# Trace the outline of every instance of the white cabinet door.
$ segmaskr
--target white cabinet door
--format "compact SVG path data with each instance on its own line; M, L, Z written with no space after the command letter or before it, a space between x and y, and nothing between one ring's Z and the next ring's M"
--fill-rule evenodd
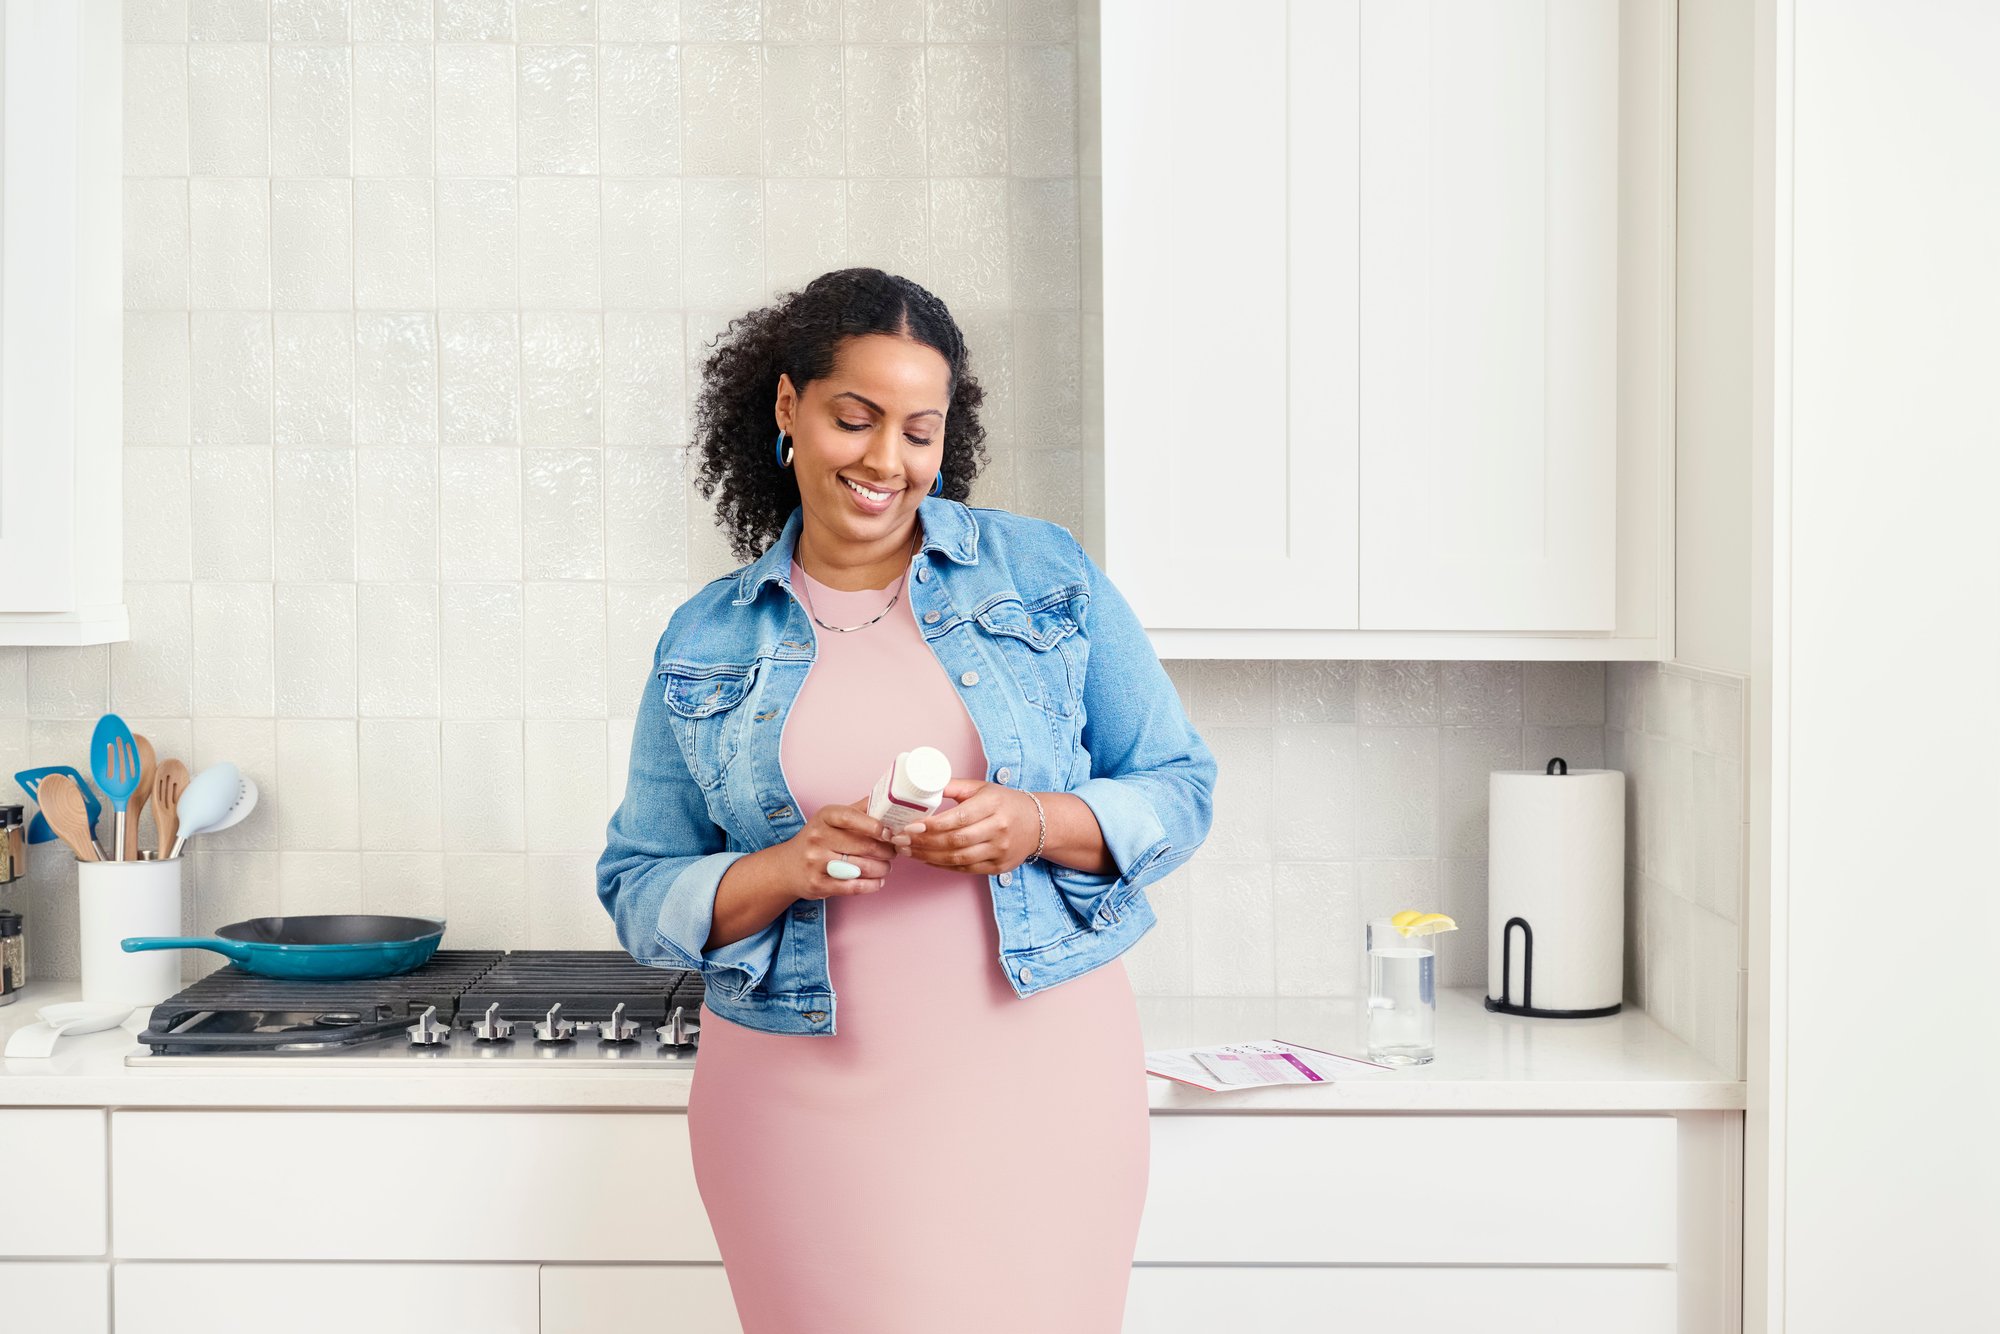
M0 1142L13 1147L4 1194L0 1194L0 1257L102 1256L107 1253L105 1112L98 1109L14 1109L0 1110Z
M434 1334L462 1331L484 1334L538 1334L537 1270L534 1265L119 1263L114 1280L117 1334L310 1334ZM408 1225L420 1229L426 1222L418 1217Z
M70 1262L0 1262L0 1329L36 1334L108 1334L111 1329L110 1266L104 1263Z
M1147 627L1343 628L1356 625L1356 350L1358 0L1241 0L1223 9L1202 0L1104 0L1102 15L1106 567Z
M10 0L4 11L4 70L0 76L0 380L0 625L0 644L90 644L128 638L123 593L122 5L119 0Z
M1621 8L1634 11L1633 76L1643 80L1667 54L1645 23L1655 5L1607 0L1245 0L1222 11L1198 0L1103 0L1102 17L1105 564L1149 630L1172 631L1369 631L1601 635L1618 631L1620 576L1654 568L1654 552L1619 548L1620 347L1667 319L1641 274L1628 295L1635 328L1621 330L1621 225L1635 254L1656 256L1659 194L1635 189L1621 219ZM1659 169L1637 119L1630 173ZM1260 656L1290 651L1268 638L1243 640ZM1643 458L1661 447L1642 422ZM1631 374L1635 400L1651 381Z
M1615 628L1620 6L1607 0L1371 0L1361 9L1360 624L1365 630L1608 631Z
M541 1270L541 1334L738 1334L743 1333L725 1271L718 1265L634 1266L544 1265Z
M1392 1331L1405 1334L1676 1334L1675 1274L1664 1269L1452 1269L1445 1268L1141 1267L1133 1271L1123 1334L1214 1334L1222 1330Z

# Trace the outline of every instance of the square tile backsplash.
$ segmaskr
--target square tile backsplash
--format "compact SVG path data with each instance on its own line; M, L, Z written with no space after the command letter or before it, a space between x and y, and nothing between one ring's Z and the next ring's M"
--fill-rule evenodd
M688 590L735 566L680 453L700 358L726 321L829 268L872 263L931 286L959 317L985 388L991 464L975 499L1084 529L1084 238L1094 233L1078 96L1094 87L1092 6L1069 0L127 0L124 524L130 643L0 651L0 764L78 762L92 721L107 707L192 766L233 758L263 789L255 818L192 846L186 929L279 912L376 911L447 915L456 947L617 947L591 877L607 814L622 795L632 719L660 628ZM1728 681L1645 664L1182 661L1167 667L1223 766L1211 843L1153 898L1161 923L1126 959L1142 992L1315 996L1357 988L1362 915L1409 904L1442 908L1463 924L1442 953L1447 984L1483 985L1486 771L1546 759L1628 768L1637 802L1628 897L1628 995L1705 1049L1734 1056L1741 884L1741 689ZM0 895L29 914L36 975L76 975L74 864L39 847L30 878ZM190 979L222 959L190 951Z

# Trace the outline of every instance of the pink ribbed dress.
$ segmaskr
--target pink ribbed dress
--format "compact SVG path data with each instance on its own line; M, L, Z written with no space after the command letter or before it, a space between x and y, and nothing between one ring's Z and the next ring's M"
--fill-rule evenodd
M987 878L897 857L880 891L824 900L839 1032L832 1036L770 1034L730 1022L705 1007L687 1114L696 1178L746 1334L1118 1334L1147 1184L1150 1145L1143 1044L1133 992L1120 959L1023 999L1000 973L997 930ZM899 751L930 744L949 756L957 778L987 774L982 742L953 682L923 639L905 596L879 623L848 634L816 629L818 652L781 735L781 766L802 815L863 797ZM794 563L791 575L828 625L857 625L881 610L895 588L843 592L814 581Z

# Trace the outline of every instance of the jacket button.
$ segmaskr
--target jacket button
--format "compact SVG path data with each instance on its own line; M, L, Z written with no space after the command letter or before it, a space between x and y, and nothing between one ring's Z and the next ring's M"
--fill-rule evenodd
M940 618L940 612L933 610L925 614L924 619L927 624L935 624Z
M962 684L968 686L976 685L979 680L979 674L975 671L968 670L961 675L960 679Z
M1009 781L1011 777L1011 772L1010 768L1003 766L996 772L996 782L1005 783Z
M930 576L930 571L928 566L923 566L918 568L916 576L919 582L927 582Z
M819 1022L825 1018L825 1012L821 1011L804 1011L801 1016L812 1022Z
M1023 966L1018 971L1017 975L1020 981L1026 983L1032 981L1032 969L1027 966Z
M1003 886L1011 885L1012 881L1012 872L1004 872L999 874L997 878L999 883Z

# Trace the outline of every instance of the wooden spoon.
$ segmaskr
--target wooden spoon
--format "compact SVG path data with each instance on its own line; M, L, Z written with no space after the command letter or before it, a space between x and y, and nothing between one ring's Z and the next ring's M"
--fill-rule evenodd
M189 782L189 771L183 762L177 759L169 759L160 765L154 783L154 803L158 853L162 860L168 859L179 827L178 804Z
M138 860L138 849L140 820L148 800L152 793L156 775L155 753L152 744L144 735L134 733L133 738L139 761L139 784L130 801L129 813L132 836L127 845L126 860Z
M41 812L52 829L73 851L79 861L99 861L103 860L90 836L87 809L83 796L75 781L64 774L49 774L41 781L37 795Z

